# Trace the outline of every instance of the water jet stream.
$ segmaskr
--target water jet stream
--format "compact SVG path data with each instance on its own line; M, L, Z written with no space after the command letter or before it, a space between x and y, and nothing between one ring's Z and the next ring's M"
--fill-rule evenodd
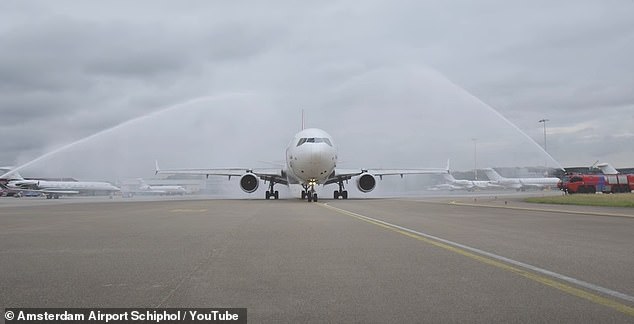
M1 175L0 174L0 179L4 178L29 166L56 154L67 150L75 146L80 145L95 138L99 137L135 123L173 110L182 108L193 104L220 99L233 96L241 96L248 95L248 93L231 93L227 94L212 96L204 96L195 98L179 103L170 106L123 122L107 129L98 132L68 144L46 153L15 168Z
M451 85L460 90L468 96L479 104L493 113L521 134L532 143L553 162L556 164L557 168L565 171L562 165L556 160L540 145L532 138L528 134L523 131L517 126L505 117L498 111L470 92L455 83L440 73L434 70L436 74L440 75L443 78Z

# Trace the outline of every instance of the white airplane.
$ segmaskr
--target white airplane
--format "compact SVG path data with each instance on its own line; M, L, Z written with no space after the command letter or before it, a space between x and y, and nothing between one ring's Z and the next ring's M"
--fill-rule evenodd
M448 183L438 185L438 188L444 189L455 190L468 190L483 189L495 187L500 187L494 184L489 181L477 180L455 179L451 173L447 173L442 175Z
M147 195L183 195L186 193L186 189L184 187L175 185L151 185L147 184L144 180L139 178L138 180L140 186L136 189L130 190L131 189L123 190L124 197L131 197L136 194Z
M372 191L376 186L376 178L391 175L428 174L442 174L448 171L444 169L337 169L338 152L331 136L321 129L311 128L302 130L293 137L286 150L286 165L281 169L261 169L239 168L209 169L192 169L160 170L157 161L156 166L156 173L175 174L195 174L208 176L212 175L234 177L240 177L240 188L247 193L252 193L256 191L261 180L269 183L269 188L264 195L266 199L279 199L279 192L273 189L275 184L281 184L285 185L298 184L302 186L301 198L310 202L319 200L315 188L319 185L338 184L339 189L334 191L333 198L348 199L348 193L344 186L344 182L356 177L357 188L362 192L366 193Z
M512 188L518 190L524 190L528 188L537 188L539 189L547 187L556 187L560 180L560 179L555 177L535 178L509 178L503 177L499 174L492 168L487 168L483 170L489 178L492 184L501 186L507 188Z
M53 198L57 199L62 195L74 195L82 193L95 193L99 192L109 194L121 191L118 187L106 182L65 181L31 180L24 179L18 172L9 172L12 170L1 168L0 172L6 173L10 173L10 177L4 186L6 189L10 190L26 192L26 191L43 193L49 199Z

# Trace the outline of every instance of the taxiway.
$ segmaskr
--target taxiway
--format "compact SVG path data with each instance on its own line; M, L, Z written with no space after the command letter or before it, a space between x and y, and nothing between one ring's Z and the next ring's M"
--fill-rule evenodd
M529 205L513 200L470 198L434 200L400 199L321 200L311 204L297 200L233 200L103 201L14 203L0 207L0 302L3 307L247 307L250 322L631 322L634 318L634 211L630 209L584 209L543 205Z

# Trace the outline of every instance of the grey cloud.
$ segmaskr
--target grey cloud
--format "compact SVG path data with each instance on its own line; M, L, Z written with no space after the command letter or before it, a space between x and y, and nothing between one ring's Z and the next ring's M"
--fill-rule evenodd
M301 107L307 111L309 125L324 128L335 136L349 162L409 166L435 166L451 156L457 167L470 168L474 136L484 152L492 152L492 158L482 156L482 163L512 163L493 156L506 146L494 137L496 129L530 154L525 160L542 160L534 143L526 143L521 134L507 133L507 124L484 119L491 114L462 93L463 87L500 111L541 144L541 118L550 118L549 127L572 127L596 120L596 127L583 133L552 134L549 150L556 158L575 164L602 153L619 161L632 160L632 154L621 154L624 138L610 133L628 129L632 118L596 119L597 114L623 115L633 107L632 25L633 5L617 1L598 2L582 1L513 3L492 1L443 3L412 1L393 1L294 3L251 3L246 11L243 3L171 2L48 3L44 2L1 4L0 30L0 134L14 145L1 144L4 160L23 159L118 124L194 97L232 93L251 93L257 99L213 102L159 119L152 119L94 141L140 172L158 155L173 167L242 163L263 159L279 159L281 149L297 127ZM157 134L163 141L161 148L154 148L151 134ZM56 129L54 137L32 129ZM456 87L444 84L442 74L456 83ZM222 152L234 152L237 145L246 148L228 156ZM427 72L431 65L441 76ZM83 153L101 157L101 151L87 153ZM16 130L29 136L14 135Z

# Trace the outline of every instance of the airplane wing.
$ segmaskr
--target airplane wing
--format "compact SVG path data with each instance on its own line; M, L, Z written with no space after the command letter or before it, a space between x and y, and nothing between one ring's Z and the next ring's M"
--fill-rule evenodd
M335 169L335 176L353 176L360 175L364 173L369 173L375 176L382 177L382 176L399 175L401 176L405 175L420 174L447 174L449 173L447 169L437 168L415 169L388 169L377 168L373 169Z
M32 191L39 192L47 194L49 193L56 194L79 194L79 191L75 190L57 189L40 189L36 190L29 190L27 191Z
M348 180L355 176L359 176L363 174L370 174L381 179L385 176L400 175L402 178L404 175L425 174L445 174L449 173L449 169L435 168L405 169L388 169L376 168L374 169L335 169L334 173L324 184L336 183L341 180Z
M226 176L230 179L233 177L240 177L248 173L250 173L265 181L270 181L287 185L288 181L284 173L281 169L273 169L259 168L261 169L235 167L229 168L196 169L168 169L164 170L160 169L157 161L156 163L155 174L178 174L201 175L205 175L206 177L213 176Z
M424 169L368 169L368 172L374 175L379 177L393 175L400 175L402 178L404 175L423 174L447 174L450 172L446 169L436 168L428 168Z

